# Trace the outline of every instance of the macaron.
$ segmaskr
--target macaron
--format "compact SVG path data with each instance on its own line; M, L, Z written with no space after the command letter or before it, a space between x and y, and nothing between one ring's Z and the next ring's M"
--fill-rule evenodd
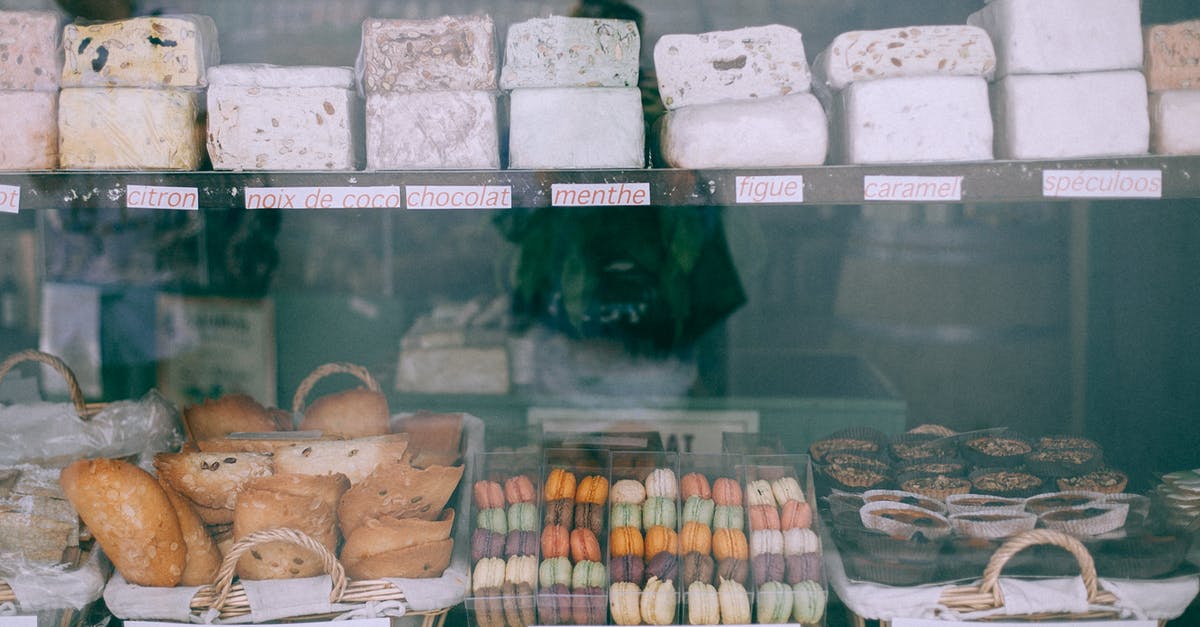
M508 530L508 522L506 510L502 508L492 508L479 510L476 519L476 528L483 528L498 534L506 534Z
M754 480L748 484L746 492L747 506L763 505L776 506L776 502L769 482L765 480Z
M498 558L503 556L505 545L505 534L496 533L484 528L477 528L472 532L471 543L471 556L472 562L477 562L486 558Z
M538 533L534 531L510 531L506 536L504 547L504 558L510 558L516 556L536 556L538 551L539 541Z
M559 499L569 499L573 501L575 496L577 485L577 477L572 473L562 468L554 468L548 473L543 492L546 500L551 501Z
M609 552L615 557L629 555L635 556L640 560L644 554L644 541L641 531L635 527L615 527L610 533L609 540Z
M603 526L604 505L590 502L584 502L575 504L574 517L574 524L576 528L583 528L591 530L595 534L601 533Z
M644 563L643 558L639 555L624 555L611 557L609 566L610 570L610 580L616 582L627 582L635 584L640 587L644 579Z
M502 599L504 622L500 627L526 625L531 625L536 622L535 603L533 596L533 587L528 583L512 584L506 582L502 589Z
M567 527L562 525L548 525L542 530L541 539L542 559L548 559L566 557L570 551L570 533Z
M687 585L688 624L693 625L715 625L720 623L719 600L716 588L707 582L695 581Z
M753 557L751 561L756 583L761 584L765 582L774 581L783 582L785 574L785 564L784 555L777 553L762 553Z
M615 529L621 527L632 527L640 530L642 527L642 509L641 505L633 503L622 502L611 505L610 520L610 527Z
M674 622L677 596L673 581L669 580L661 580L655 577L650 577L642 592L640 600L640 611L643 622L650 625L669 625Z
M682 585L688 585L696 581L712 583L715 571L715 563L712 557L706 553L688 552L681 559L681 575Z
M701 523L707 526L711 526L713 517L715 510L715 505L712 499L703 497L696 495L687 497L683 507L683 518L684 522L696 522Z
M538 575L538 562L536 556L529 555L527 556L515 556L508 559L506 563L505 576L505 583L518 584L525 584L532 586L537 583Z
M749 577L750 564L748 560L739 558L728 557L717 560L717 570L716 575L718 580L723 579L730 579L745 584Z
M741 530L726 528L714 530L712 552L714 557L719 560L724 558L731 557L745 560L749 558L749 548L747 538Z
M539 584L542 589L546 589L552 586L560 584L565 586L570 584L573 573L573 569L569 560L565 557L556 557L548 559L544 559L539 566Z
M743 506L743 497L740 485L736 480L726 477L719 477L713 481L712 485L713 499L717 506Z
M481 509L503 508L505 505L503 490L498 482L487 480L481 480L474 482L472 490L473 496L477 509Z
M575 625L601 625L606 622L608 609L607 591L605 587L593 587L574 590L571 596L571 616Z
M644 482L646 489L647 498L654 497L667 498L673 500L679 497L679 487L675 474L672 470L665 468L656 468L650 472Z
M644 542L644 555L650 559L660 552L668 552L673 555L679 555L679 544L677 534L672 527L660 526L655 526L647 529L645 533Z
M586 560L576 563L572 572L571 581L573 591L578 591L584 588L604 588L607 584L607 573L603 564L597 561Z
M785 582L793 585L802 581L822 581L822 561L821 554L812 552L796 555L786 555L784 559L785 565Z
M598 475L589 475L584 477L578 482L578 486L575 494L575 499L577 503L587 503L601 505L607 502L609 489L608 481L605 477Z
M675 528L676 524L676 503L673 498L659 497L648 497L643 504L642 513L643 526L647 529L654 526L663 526Z
M538 530L539 526L538 516L536 506L530 502L523 502L510 505L507 511L507 521L509 530L522 531L534 531Z
M601 559L600 547L596 536L590 529L580 528L576 528L571 531L569 537L571 560L577 564L586 561L599 562Z
M820 552L820 540L816 533L810 529L790 529L783 533L783 553L786 555L796 555L806 553Z
M641 624L640 605L641 588L637 584L629 582L619 582L611 585L609 591L609 606L614 624L630 626Z
M638 481L630 479L623 479L615 482L612 486L610 492L610 498L613 504L619 503L628 504L640 504L646 499L646 493L644 485Z
M707 478L703 474L696 472L691 472L684 475L680 479L680 497L685 500L695 496L705 499L712 499L712 493L710 485Z
M750 523L750 528L753 531L766 530L779 530L781 525L779 514L777 508L773 505L751 505L748 510Z
M784 503L781 509L781 529L807 528L811 527L812 519L812 510L810 505L806 501L790 500Z
M824 614L827 598L824 588L818 583L814 581L803 581L793 585L793 616L796 622L807 624L819 622Z
M475 594L474 609L475 619L480 627L506 627L503 605L503 599L499 590L481 590Z
M661 580L667 580L674 581L678 575L678 558L674 555L665 551L657 554L648 561L645 570L647 578L657 578Z
M718 588L718 594L722 624L749 624L751 620L749 598L745 587L739 582L728 579L721 579Z
M500 558L484 558L475 564L472 571L472 589L477 592L484 589L499 588L505 580L506 562Z
M573 498L560 498L546 502L543 519L544 525L560 525L568 527L572 527L574 520L574 510L575 504Z
M503 488L505 499L510 505L520 503L532 503L536 501L536 491L531 479L527 476L522 474L511 477L505 480Z
M783 504L790 500L805 501L804 493L796 478L791 476L785 476L771 482L771 487L774 498L778 504Z
M793 593L791 586L778 582L766 582L758 585L757 600L757 622L765 624L786 623L792 615Z
M566 584L556 584L542 590L537 597L537 610L539 622L546 625L555 625L566 624L572 622L571 594Z
M750 543L750 555L753 556L764 554L776 554L780 555L784 554L783 536L782 532L778 530L760 530L751 532L749 543Z
M711 549L712 533L710 528L705 524L698 522L686 522L678 533L680 549L682 553L690 552L711 553Z
M740 530L744 528L745 524L745 512L743 507L739 505L717 505L714 510L712 525L714 529L723 528L727 528Z

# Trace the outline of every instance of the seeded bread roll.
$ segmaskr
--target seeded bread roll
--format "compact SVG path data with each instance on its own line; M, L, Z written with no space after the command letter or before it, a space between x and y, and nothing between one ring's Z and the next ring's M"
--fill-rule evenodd
M214 581L222 560L222 555L213 539L209 534L198 514L189 502L168 484L160 479L160 484L174 509L183 537L186 549L186 560L185 567L181 576L180 585L193 586L209 584Z
M345 438L356 438L389 433L390 414L386 398L382 393L362 388L358 388L323 396L317 399L305 410L299 429L304 430L318 430L327 435L339 436Z
M278 449L294 444L305 444L322 441L340 440L344 438L330 436L306 437L302 438L293 436L290 432L275 432L269 437L250 437L242 438L220 437L196 442L198 450L205 452L234 452L273 453Z
M344 440L330 440L302 443L293 443L277 449L274 454L274 465L276 472L317 475L340 473L346 475L352 485L359 483L374 471L378 465L402 463L408 449L408 436L404 434L388 434Z
M268 409L246 394L228 394L216 399L208 399L199 404L185 407L183 419L189 440L197 441L223 437L233 432L264 432L284 429Z
M235 542L256 531L278 528L291 528L304 532L322 544L331 552L336 552L338 541L336 507L339 497L350 486L345 476L340 474L315 476L311 475L280 474L253 480L247 483L238 495L233 527ZM257 546L238 561L237 573L241 578L255 580L311 577L322 574L322 560L308 549L287 542L269 542Z
M76 461L64 468L60 476L60 482L67 497L117 570L130 583L146 586L173 587L180 583L187 557L186 546L177 516L169 498L155 478L135 465L119 460L95 459Z
M338 508L342 530L348 536L368 519L381 516L435 520L441 516L443 509L455 490L463 474L463 466L448 467L436 466L425 469L415 469L405 464L396 464L391 466L382 466L363 481L351 487L342 498Z
M401 420L399 431L409 434L412 461L412 465L421 468L440 465L445 466L455 465L461 454L463 423L463 413L435 413L422 411L406 417Z
M233 522L233 512L238 492L250 479L273 475L272 457L268 454L254 453L228 453L181 452L156 454L154 464L159 476L182 495L198 506L197 512L207 525Z
M343 565L349 570L364 562L371 563L374 556L414 546L442 541L450 538L455 515L454 509L446 509L438 520L434 521L386 516L368 519L347 536L340 555ZM383 575L389 577L403 577L400 573L425 572L414 564L394 564L394 572Z

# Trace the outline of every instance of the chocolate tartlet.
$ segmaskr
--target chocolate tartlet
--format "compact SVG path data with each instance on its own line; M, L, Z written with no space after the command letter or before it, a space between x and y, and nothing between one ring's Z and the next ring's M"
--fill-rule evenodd
M1024 438L1014 434L1007 433L999 435L987 435L973 438L964 442L962 448L964 457L970 462L977 466L994 467L1009 467L1016 466L1022 463L1024 456L1033 451L1033 446Z
M1003 468L987 468L974 471L969 477L972 483L973 491L979 494L1009 497L1028 497L1041 491L1044 482L1040 477L1025 471Z
M1059 490L1082 490L1099 492L1107 494L1119 493L1124 491L1128 481L1127 476L1122 472L1112 469L1100 469L1082 475L1058 478L1056 482Z

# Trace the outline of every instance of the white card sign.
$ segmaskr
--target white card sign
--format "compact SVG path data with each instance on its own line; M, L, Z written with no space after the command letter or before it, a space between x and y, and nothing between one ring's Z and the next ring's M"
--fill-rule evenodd
M962 200L963 176L896 176L870 175L864 177L864 200L871 201L920 202L955 202Z
M37 615L16 615L14 616L0 616L0 627L38 627Z
M13 213L18 213L20 208L20 186L0 185L0 212Z
M135 208L181 210L198 210L198 188L191 187L146 186L130 184L126 189L126 208Z
M295 209L343 209L366 208L374 209L401 208L402 196L399 186L377 186L373 187L244 187L244 205L246 209L290 208Z
M777 204L781 203L794 204L804 203L804 180L802 175L781 175L777 176L735 176L735 201L739 204Z
M306 621L300 623L306 627L390 627L391 623L390 618L375 618L344 620ZM176 622L135 620L126 620L123 624L127 627L181 627L181 623Z
M1161 198L1163 191L1161 170L1043 170L1043 197L1068 198Z
M512 197L511 186L449 186L405 185L406 208L412 210L451 209L512 209Z
M1064 622L1057 621L1053 622L1054 627L1158 627L1157 621L1147 620L1096 621L1092 620L1084 621L1076 621L1068 620ZM978 627L982 623L975 621L954 621L908 618L896 618L891 621L892 627ZM995 622L989 621L985 623L988 627L1029 627L1030 623L1026 622Z
M595 184L551 184L552 206L565 207L612 206L650 206L650 184L645 182L634 183L624 182Z

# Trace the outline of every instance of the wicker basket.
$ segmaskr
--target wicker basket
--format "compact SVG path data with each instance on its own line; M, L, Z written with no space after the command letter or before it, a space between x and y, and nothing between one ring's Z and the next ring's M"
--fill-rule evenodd
M243 585L233 582L238 561L246 552L263 543L279 541L290 542L306 548L320 557L325 571L333 581L329 600L335 603L352 604L387 601L407 602L403 592L387 580L349 580L337 558L320 543L305 533L290 528L276 528L252 533L236 542L225 556L213 584L202 587L192 598L191 609L202 614L211 610L218 610L221 620L248 615L251 610ZM408 612L404 616L421 616L421 627L441 627L450 608L445 608L434 611ZM291 621L318 620L331 618L337 614L299 616L287 619Z
M1087 596L1088 603L1093 606L1113 606L1118 599L1111 593L1100 588L1098 578L1092 557L1083 544L1070 535L1049 529L1036 529L1015 535L1001 546L992 556L984 570L982 578L978 584L950 588L943 591L939 600L942 605L961 613L978 612L1002 608L1005 602L998 583L1003 568L1012 557L1024 549L1037 545L1054 545L1066 550L1077 560ZM1115 618L1120 614L1115 607L1111 610L1097 610L1079 614L1039 614L1018 616L1004 615L979 620L1027 621L1032 622L1061 619L1088 620Z
M330 362L316 368L301 381L293 396L292 405L293 414L299 416L304 410L306 398L318 381L327 376L340 373L350 374L363 382L371 392L381 392L381 386L365 367L345 362Z

